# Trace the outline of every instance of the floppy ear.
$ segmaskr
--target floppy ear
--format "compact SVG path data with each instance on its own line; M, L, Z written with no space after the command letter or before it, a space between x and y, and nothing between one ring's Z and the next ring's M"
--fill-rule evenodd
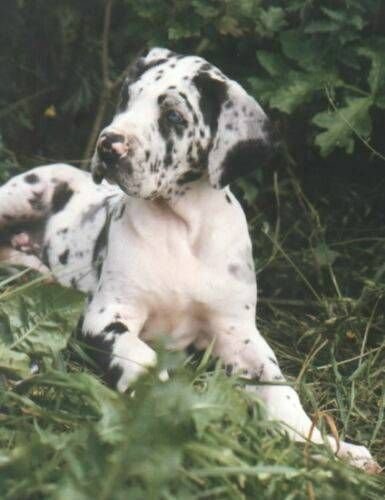
M259 105L239 84L234 81L227 79L223 81L216 79L216 85L221 87L221 98L222 102L219 111L217 122L217 128L208 157L208 168L210 183L216 188L222 188L237 178L248 173L269 160L274 149L273 140L267 116ZM226 85L226 98L222 99L224 91L223 85Z

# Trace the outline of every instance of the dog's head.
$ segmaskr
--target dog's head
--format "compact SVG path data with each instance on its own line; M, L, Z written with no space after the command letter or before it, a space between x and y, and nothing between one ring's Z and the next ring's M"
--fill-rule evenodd
M214 188L222 188L238 177L250 171L267 160L273 146L267 118L261 107L239 84L228 78L219 70L200 57L179 55L166 49L155 48L136 61L123 85L117 112L112 122L100 134L92 163L92 171L95 182L100 182L104 176L108 181L118 184L127 194L144 198L169 197L183 193L189 183L207 177Z

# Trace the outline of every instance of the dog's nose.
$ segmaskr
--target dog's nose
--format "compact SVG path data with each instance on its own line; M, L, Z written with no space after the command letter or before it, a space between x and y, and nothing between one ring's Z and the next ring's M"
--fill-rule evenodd
M100 158L107 166L111 167L115 165L118 161L128 150L127 144L123 135L113 132L103 132L100 137L98 141L97 147L97 151Z

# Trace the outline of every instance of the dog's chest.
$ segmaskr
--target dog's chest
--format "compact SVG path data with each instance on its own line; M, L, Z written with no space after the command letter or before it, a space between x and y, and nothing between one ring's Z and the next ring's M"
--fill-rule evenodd
M165 333L177 349L184 347L209 330L212 317L219 311L231 309L239 301L250 305L255 299L255 279L244 251L251 248L243 213L234 206L230 207L223 194L219 202L215 204L215 209L202 203L197 207L190 203L187 217L182 217L174 211L135 200L127 206L123 218L112 220L108 237L108 248L99 286L105 302L114 302L128 304L134 302L146 310L146 318L141 335L148 340Z

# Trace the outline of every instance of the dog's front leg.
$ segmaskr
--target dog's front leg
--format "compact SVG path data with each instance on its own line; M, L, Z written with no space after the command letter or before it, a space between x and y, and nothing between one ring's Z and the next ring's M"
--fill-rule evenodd
M148 368L156 364L156 353L144 342L138 337L146 318L145 312L138 307L131 307L127 305L115 304L102 305L103 301L94 299L89 305L81 326L81 333L84 340L92 357L103 371L106 381L121 392L126 391L130 384Z
M322 444L324 440L320 432L314 425L303 409L297 393L290 385L286 384L273 351L255 327L230 321L226 324L218 324L216 330L216 338L213 350L213 354L219 357L230 371L258 384L252 385L246 385L247 390L255 391L264 403L269 418L282 422L291 438L297 441L303 441L309 439L315 443ZM351 444L342 441L338 442L332 437L328 435L327 439L332 449L340 458L344 458L354 465L370 472L378 472L379 467L373 459L369 451L364 447Z

